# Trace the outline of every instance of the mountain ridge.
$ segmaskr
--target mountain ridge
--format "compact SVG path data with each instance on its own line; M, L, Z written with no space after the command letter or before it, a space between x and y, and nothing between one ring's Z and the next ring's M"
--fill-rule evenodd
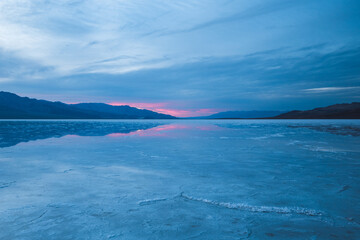
M213 114L209 116L204 117L202 118L209 119L242 119L261 118L272 117L277 116L283 113L285 113L285 111L224 111L226 112L221 112Z
M176 117L169 115L163 114L148 110L143 110L128 106L114 106L102 103L101 104L102 108L96 108L98 103L71 104L68 104L57 101L55 102L26 97L22 97L16 94L4 91L0 91L0 119L175 119ZM103 105L106 105L107 110L105 111ZM85 104L88 107L84 107Z
M360 119L360 102L353 102L351 103L346 103L330 105L325 107L320 107L309 110L302 111L298 110L290 111L271 118L272 119Z
M10 92L0 91L0 119L176 119L176 117L169 115L155 112L150 110L140 109L126 105L120 106L114 106L103 103L88 103L68 104L57 101L54 102L45 100L39 100L34 98L22 97ZM324 107L315 108L310 110L296 110L287 112L277 111L236 111L220 112L209 116L190 118L191 119L360 119L360 102L336 104Z

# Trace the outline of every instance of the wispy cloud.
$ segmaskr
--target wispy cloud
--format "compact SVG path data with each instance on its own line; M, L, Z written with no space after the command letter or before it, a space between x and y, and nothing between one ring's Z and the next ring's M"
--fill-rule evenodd
M327 93L332 92L347 91L351 90L360 89L360 86L355 86L357 87L329 87L313 88L305 89L302 91L309 93Z
M276 1L274 2L270 2L258 4L254 6L243 6L236 12L232 14L223 16L217 16L212 19L195 25L189 28L175 31L160 31L160 35L169 35L173 34L186 33L200 30L218 25L225 24L231 22L240 21L244 21L264 15L276 12L296 6L297 2L281 1Z
M293 2L277 0L265 3L256 1L249 2L204 0L194 2L190 0L180 1L164 1L160 0L148 1L116 1L108 0L104 2L94 1L68 1L54 2L43 0L36 1L28 0L1 0L0 5L0 48L21 58L33 61L43 66L52 68L55 75L60 76L83 73L107 73L118 74L154 68L164 68L177 64L183 64L192 59L210 56L217 56L245 54L270 48L274 48L276 44L263 34L270 34L267 25L285 26L281 16L287 16L294 6L308 4L312 1ZM259 21L263 22L263 27L256 29L251 26L252 21ZM222 26L222 34L218 34L218 24ZM203 29L211 29L207 32L196 33ZM178 36L169 36L176 32ZM154 63L157 58L162 60ZM261 44L266 40L266 45Z
M6 78L0 77L0 83L5 82L9 82L13 79L9 78Z
M327 1L294 1L278 0L260 1L198 0L169 1L161 0L139 0L135 1L117 0L69 0L59 1L37 0L0 0L0 89L32 95L50 95L59 96L66 94L63 98L73 102L83 100L110 102L120 101L133 103L156 102L178 102L180 106L156 106L159 111L176 111L181 115L207 113L205 109L286 109L291 106L311 108L315 98L322 103L333 101L351 101L353 96L358 96L360 49L356 47L360 41L358 10L360 5L355 1L333 0L330 5ZM337 97L329 98L327 94L333 94Z

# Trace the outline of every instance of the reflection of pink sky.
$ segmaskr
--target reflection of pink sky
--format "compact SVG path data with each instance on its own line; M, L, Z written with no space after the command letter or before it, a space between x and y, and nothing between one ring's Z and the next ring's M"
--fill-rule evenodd
M151 133L153 132L147 133L146 131L148 130L138 130L133 132L127 133L112 133L105 136L112 137L117 137L130 136L134 135L143 136L161 136L160 134L156 134L156 132Z
M167 114L178 117L191 117L202 116L206 116L217 113L218 112L223 110L221 109L210 109L212 108L198 109L191 110L177 109L169 108L167 107L171 104L167 103L147 103L127 102L112 102L107 104L115 106L129 105L129 106L138 108L142 109L146 109L165 114Z
M146 136L167 136L171 135L171 131L177 130L190 129L194 128L198 130L205 131L213 131L221 129L220 127L214 125L204 126L191 126L183 124L173 124L169 125L163 125L149 129L143 130L138 130L133 132L127 133L113 133L106 135L109 137L115 137L132 136L132 135L145 137Z

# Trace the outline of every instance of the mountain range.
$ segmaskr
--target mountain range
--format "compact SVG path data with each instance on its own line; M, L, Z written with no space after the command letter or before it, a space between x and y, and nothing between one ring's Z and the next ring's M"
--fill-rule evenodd
M261 118L274 117L286 112L283 111L228 111L224 112L221 112L208 116L202 118L211 119L238 119L257 118Z
M0 119L176 119L173 116L159 113L153 111L126 106L114 106L102 103L91 103L67 104L60 102L54 102L43 100L39 100L26 97L21 97L13 93L0 91Z
M360 102L354 102L347 104L348 103L331 105L326 107L316 108L311 110L303 111L296 110L281 114L271 118L276 119L360 119Z
M316 108L311 110L307 110L303 111L297 110L287 112L275 111L235 111L221 112L205 117L201 117L204 119L360 119L360 102L354 102L352 103L337 104L324 107Z
M114 106L103 103L90 103L68 104L35 99L26 97L21 97L13 93L0 91L0 119L177 119L174 116L163 114L148 110L131 107L126 105L122 106ZM317 108L311 110L301 111L297 110L288 112L274 111L234 111L222 112L203 117L198 117L198 119L247 119L251 118L256 119L360 119L360 101L351 103L337 104L325 107Z

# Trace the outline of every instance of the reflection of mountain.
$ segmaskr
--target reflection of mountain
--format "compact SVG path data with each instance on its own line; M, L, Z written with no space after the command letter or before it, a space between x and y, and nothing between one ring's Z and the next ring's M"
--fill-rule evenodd
M160 125L162 124L144 121L140 122L112 121L0 121L0 148L13 146L19 143L24 142L55 137L61 137L67 135L90 136L103 136L114 133L121 133L128 134L135 131L149 129Z

